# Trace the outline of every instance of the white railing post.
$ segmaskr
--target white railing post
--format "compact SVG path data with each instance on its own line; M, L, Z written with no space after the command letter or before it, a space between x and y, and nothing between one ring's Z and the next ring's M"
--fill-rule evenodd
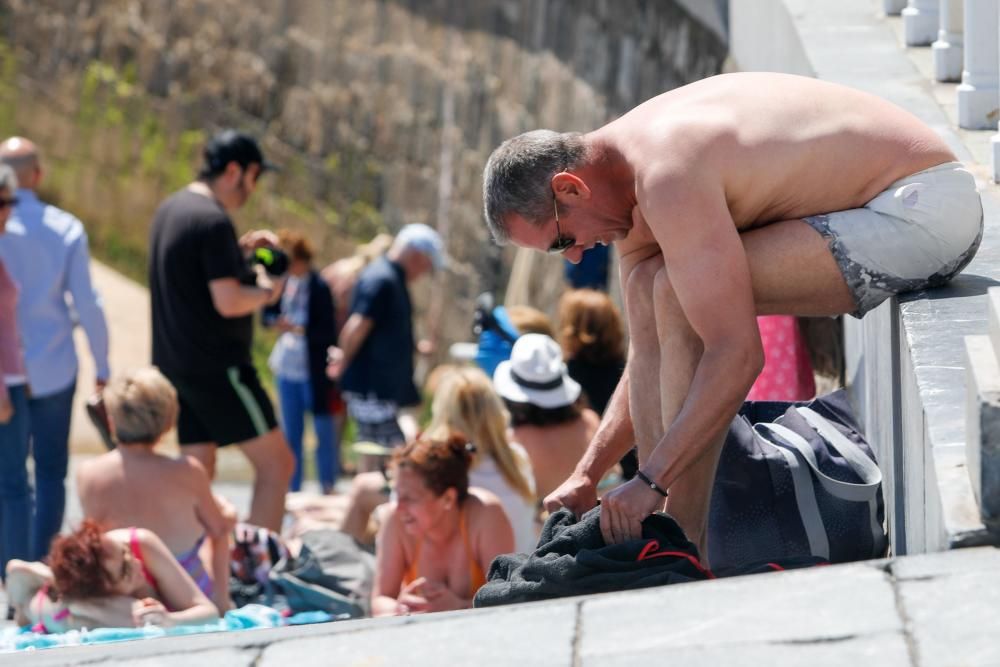
M961 79L963 63L963 0L939 0L940 26L937 40L932 45L935 76L936 80L942 82L957 81Z
M991 175L993 183L1000 183L1000 134L995 134L990 138L991 150ZM994 39L998 39L998 44L1000 44L1000 11L998 11L998 16L993 18L996 22L993 27L993 31ZM995 313L990 313L995 316L991 318L991 326L994 321L998 321ZM997 105L1000 106L1000 94L998 94ZM998 63L998 72L1000 72L1000 63ZM996 304L991 301L991 308ZM994 53L995 61L998 53ZM1000 46L998 46L998 52L1000 52ZM994 448L995 452L1000 448Z
M906 5L907 4L906 0L883 0L883 6L884 10L887 15L899 15Z
M938 0L909 0L907 7L901 11L904 23L904 38L907 46L926 46L931 44L938 35L939 13Z
M962 82L958 87L958 109L959 125L966 129L990 129L997 126L997 111L1000 104L1000 52L997 47L1000 36L998 28L998 0L965 0L964 17L964 49Z

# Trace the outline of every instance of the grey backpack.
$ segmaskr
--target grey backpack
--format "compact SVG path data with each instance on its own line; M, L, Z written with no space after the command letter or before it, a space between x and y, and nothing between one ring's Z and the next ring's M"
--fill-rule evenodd
M845 392L839 391L807 403L767 402L747 402L730 427L718 467L711 501L708 530L708 560L713 569L736 567L755 562L799 556L814 556L836 563L881 557L886 553L888 541L883 525L884 509L881 487L882 476L871 449L862 436L853 416Z

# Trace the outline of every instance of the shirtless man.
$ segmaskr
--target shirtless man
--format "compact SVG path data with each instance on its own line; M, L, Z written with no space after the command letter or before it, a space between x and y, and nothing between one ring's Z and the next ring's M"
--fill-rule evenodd
M640 520L664 507L664 490L669 490L668 510L706 555L706 522L716 466L726 430L762 367L764 358L755 316L766 314L825 316L849 313L859 317L892 294L945 284L969 262L977 249L982 233L982 206L973 179L938 136L912 115L870 94L813 79L769 73L738 73L711 77L653 98L611 123L588 134L535 131L510 139L493 152L484 172L485 215L494 239L579 260L585 250L599 243L617 244L631 341L626 372L587 451L570 478L545 499L547 508L566 506L579 514L596 504L596 480L636 442L642 475L603 496L601 528L608 543L641 537Z

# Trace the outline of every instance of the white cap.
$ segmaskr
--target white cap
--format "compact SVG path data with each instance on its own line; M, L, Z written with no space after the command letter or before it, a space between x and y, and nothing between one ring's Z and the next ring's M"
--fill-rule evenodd
M581 393L581 386L568 375L560 347L553 339L546 335L529 333L519 337L513 346L510 359L499 364L494 373L494 385L499 395L512 402L527 403L548 409L567 406L575 402Z
M425 224L419 223L405 225L395 237L394 245L399 248L412 248L427 256L430 260L435 270L441 269L447 262L441 238L437 231Z

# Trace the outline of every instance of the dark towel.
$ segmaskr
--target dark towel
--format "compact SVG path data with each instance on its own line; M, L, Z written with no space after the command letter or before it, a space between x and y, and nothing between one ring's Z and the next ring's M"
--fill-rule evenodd
M654 514L642 522L642 538L611 546L605 544L599 529L600 507L596 507L577 520L570 510L561 509L550 516L543 529L538 548L531 554L510 554L498 556L491 565L487 583L475 594L474 607L481 607L578 595L628 590L705 579L712 576L699 565L697 549L686 537L674 519L666 514Z
M497 557L491 565L487 582L475 595L474 607L483 607L580 595L639 589L648 587L710 579L719 576L733 576L828 564L823 559L812 557L785 558L779 561L755 563L714 573L700 566L697 550L674 519L661 512L647 517L642 524L642 539L606 546L599 529L600 505L586 513L578 522L570 510L562 509L551 515L543 528L538 547L533 554L506 554Z

